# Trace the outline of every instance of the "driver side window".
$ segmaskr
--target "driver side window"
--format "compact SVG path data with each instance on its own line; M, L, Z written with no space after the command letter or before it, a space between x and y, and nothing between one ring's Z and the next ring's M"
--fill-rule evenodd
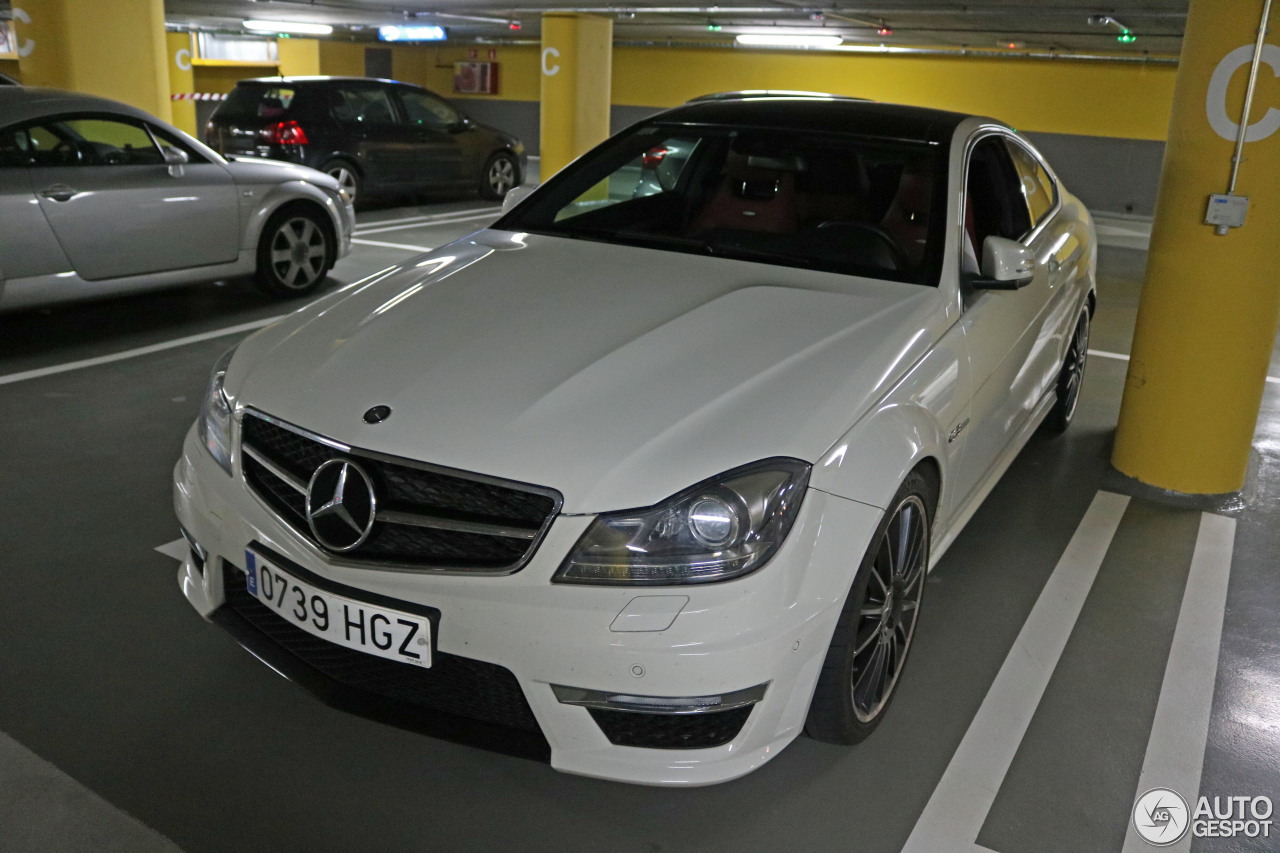
M123 121L101 118L64 118L27 127L19 136L25 134L25 147L29 164L34 167L163 165L163 156L149 132L141 126Z
M1014 240L1020 240L1031 228L1030 214L1020 180L1001 136L993 135L980 140L970 154L965 197L965 241L962 267L965 272L978 273L983 244L988 236L998 236Z

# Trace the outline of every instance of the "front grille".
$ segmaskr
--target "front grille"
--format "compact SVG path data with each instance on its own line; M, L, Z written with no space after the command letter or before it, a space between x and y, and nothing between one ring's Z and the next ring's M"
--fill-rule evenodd
M247 591L243 572L223 561L226 605L276 646L342 686L436 712L542 735L515 675L499 665L434 651L431 667L426 669L381 658L337 645L307 633L278 616Z
M321 548L307 522L305 488L317 468L333 458L352 459L368 474L377 497L377 517L368 538L359 546L340 555L344 563L477 573L510 573L528 562L562 502L553 490L505 482L385 456L320 439L300 429L249 410L242 420L242 466L245 482L253 492L300 535Z
M588 708L592 717L611 743L615 745L661 749L690 749L716 747L728 743L737 736L749 716L753 706L748 705L730 710L687 714L663 714Z

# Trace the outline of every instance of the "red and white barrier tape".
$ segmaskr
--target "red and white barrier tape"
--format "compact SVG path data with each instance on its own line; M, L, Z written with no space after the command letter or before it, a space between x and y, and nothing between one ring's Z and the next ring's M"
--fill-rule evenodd
M195 101L220 101L225 99L228 95L216 93L173 93L170 100L177 101L184 101L188 100Z

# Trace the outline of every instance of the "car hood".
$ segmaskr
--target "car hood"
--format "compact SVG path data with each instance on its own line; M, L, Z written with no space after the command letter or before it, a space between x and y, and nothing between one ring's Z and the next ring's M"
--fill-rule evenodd
M242 345L227 374L226 389L239 408L248 406L357 447L557 489L565 496L564 511L588 513L652 504L702 479L762 457L785 456L814 461L942 334L945 315L938 291L932 288L753 263L543 236L485 231L346 288L264 329ZM391 406L392 415L380 425L364 424L362 414L375 405Z
M226 167L237 184L271 184L292 181L305 181L336 192L339 187L337 181L324 173L309 167L287 162L260 158L240 158L232 156L227 158Z

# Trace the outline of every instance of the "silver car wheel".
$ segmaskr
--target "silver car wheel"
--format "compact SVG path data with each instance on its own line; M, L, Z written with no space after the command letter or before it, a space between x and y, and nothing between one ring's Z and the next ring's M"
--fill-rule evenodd
M866 723L876 718L889 700L903 667L914 633L925 579L927 554L926 509L920 497L913 494L907 496L896 508L876 547L865 597L859 614L850 685L853 710L859 722Z
M283 221L272 236L269 249L271 267L275 278L283 288L294 290L307 289L325 274L328 250L325 232L310 218L305 216L296 216Z

